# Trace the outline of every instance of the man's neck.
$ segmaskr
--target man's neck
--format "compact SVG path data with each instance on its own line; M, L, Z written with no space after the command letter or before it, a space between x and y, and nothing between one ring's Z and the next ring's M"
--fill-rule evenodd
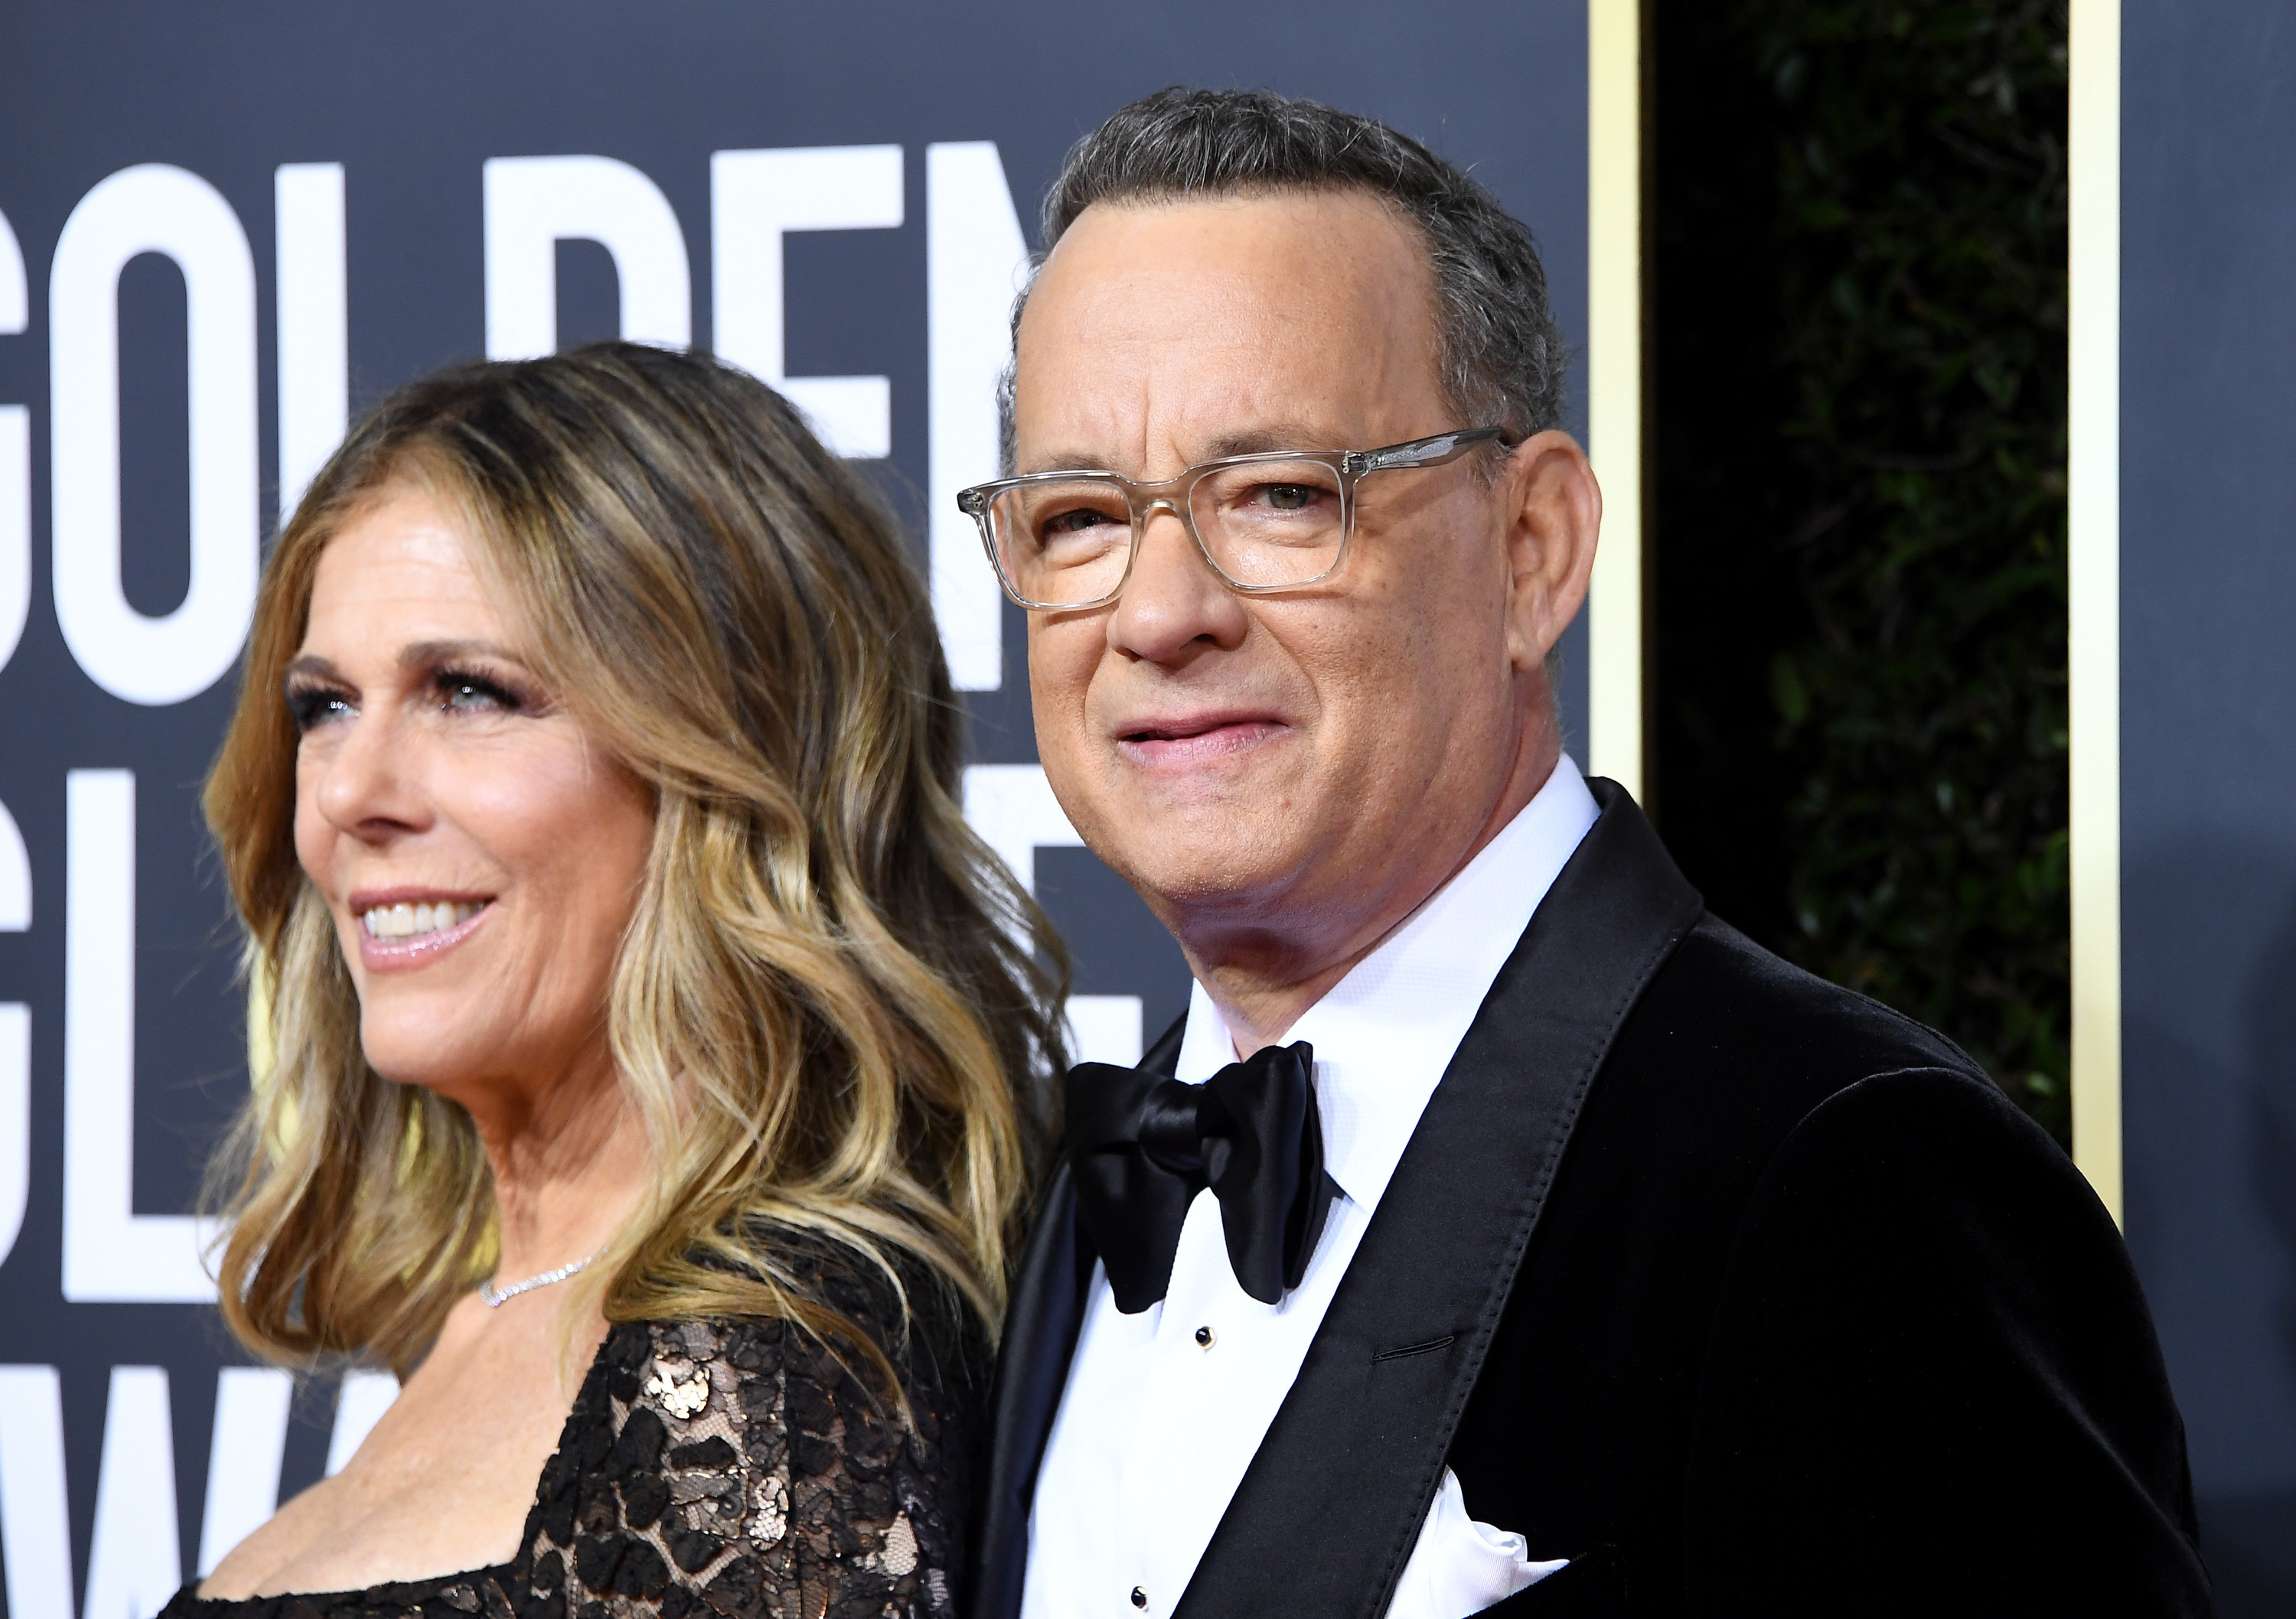
M1311 915L1262 914L1247 927L1208 917L1196 928L1183 917L1174 928L1193 972L1223 1015L1240 1057L1280 1042L1301 1017L1464 869L1531 801L1551 776L1561 754L1559 731L1550 723L1527 729L1513 770L1481 822L1447 862L1429 866L1420 880L1374 893L1358 912L1338 914L1318 906Z

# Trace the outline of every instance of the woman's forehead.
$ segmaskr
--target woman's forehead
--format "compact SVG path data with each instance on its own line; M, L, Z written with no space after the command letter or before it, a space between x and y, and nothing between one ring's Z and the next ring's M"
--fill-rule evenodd
M450 620L499 630L503 617L490 588L477 569L467 534L460 520L424 489L405 486L354 514L324 544L315 567L306 640L334 624L365 623L411 617Z

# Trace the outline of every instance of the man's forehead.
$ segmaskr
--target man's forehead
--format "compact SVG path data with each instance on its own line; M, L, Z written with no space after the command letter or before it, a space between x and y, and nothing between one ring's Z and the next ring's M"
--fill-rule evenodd
M1198 461L1271 448L1349 447L1368 401L1409 405L1439 388L1433 364L1431 274L1415 241L1377 199L1357 192L1288 192L1271 195L1122 205L1095 204L1062 237L1030 295L1019 333L1015 395L1022 471L1110 463L1124 449L1159 464L1175 446Z
M1039 305L1104 307L1152 286L1160 298L1227 306L1258 298L1283 306L1349 297L1421 300L1431 288L1432 268L1414 230L1382 200L1357 191L1295 192L1095 204L1084 211L1054 247L1030 295L1023 331L1033 323Z

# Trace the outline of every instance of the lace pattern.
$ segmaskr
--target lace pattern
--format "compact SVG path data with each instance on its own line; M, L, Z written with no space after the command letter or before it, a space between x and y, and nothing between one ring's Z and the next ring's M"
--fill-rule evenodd
M952 1619L987 1352L984 1341L933 1312L941 1290L913 1280L911 1329L902 1353L892 1355L908 1398L906 1413L856 1374L860 1361L779 1320L619 1324L611 1329L576 1399L556 1451L545 1467L517 1558L492 1568L360 1591L218 1600L179 1591L160 1619ZM827 1298L882 1346L894 1347L898 1306L882 1280L830 1274Z

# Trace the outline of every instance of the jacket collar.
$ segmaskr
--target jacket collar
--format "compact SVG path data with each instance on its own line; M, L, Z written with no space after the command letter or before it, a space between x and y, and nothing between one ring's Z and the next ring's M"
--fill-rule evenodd
M1420 1121L1309 1353L1179 1605L1179 1617L1261 1612L1382 1615L1436 1489L1448 1450L1588 1089L1640 993L1703 909L1624 789L1593 781L1602 812L1510 955ZM1065 1170L1051 1182L1018 1280L996 1387L988 1486L981 1501L968 1607L977 1619L1011 1619L1019 1613L1032 1492L1082 1321L1094 1259L1077 1220ZM1177 1025L1141 1064L1168 1072L1181 1037Z
M1585 1100L1617 1033L1651 979L1704 909L1623 789L1594 782L1603 813L1526 928L1435 1092L1302 1366L1179 1605L1177 1617L1283 1611L1377 1618L1384 1613L1439 1483L1445 1460ZM1314 1549L1311 1556L1270 1557L1276 1548Z
M977 1619L1017 1619L1027 1562L1029 1519L1036 1483L1088 1302L1087 1291L1097 1258L1078 1219L1070 1169L1062 1161L1047 1183L1012 1293L993 1390L987 1486L980 1493L972 1540L971 1574L966 1584L966 1610ZM1184 1015L1142 1057L1141 1069L1170 1075L1177 1059L1186 1020Z

